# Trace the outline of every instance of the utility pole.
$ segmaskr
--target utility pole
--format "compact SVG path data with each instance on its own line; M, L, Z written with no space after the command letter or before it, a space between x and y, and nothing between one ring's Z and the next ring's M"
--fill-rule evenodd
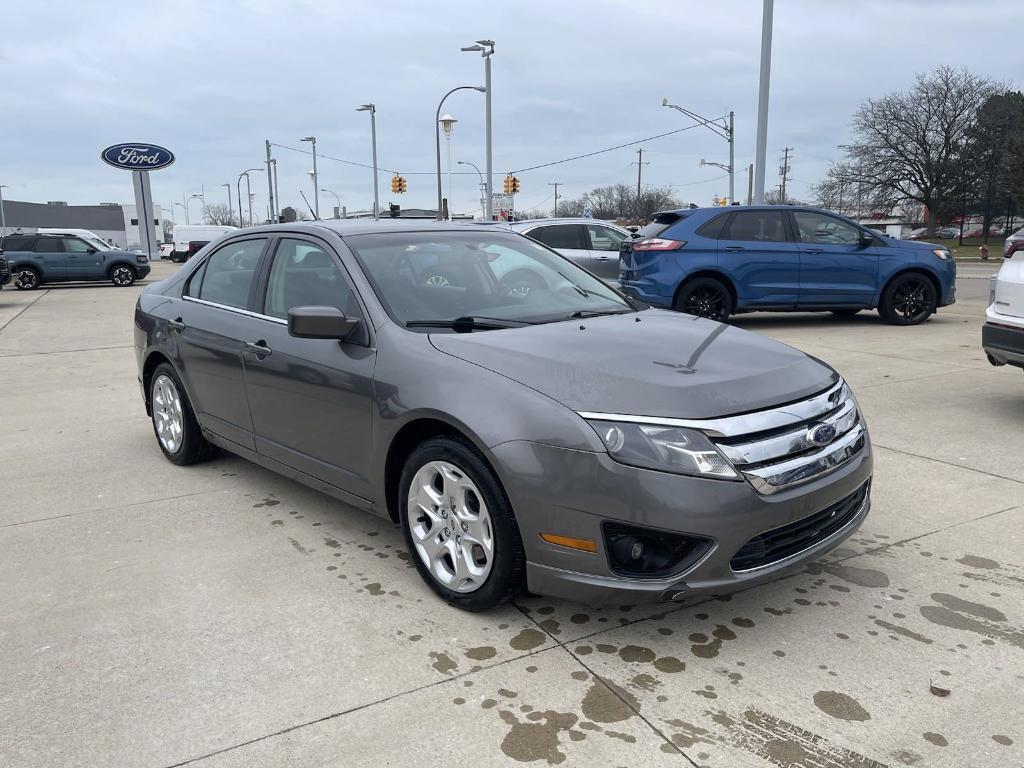
M271 156L271 143L267 139L265 143L269 201L269 211L271 212L267 219L272 223L276 223L273 212L276 211L275 201L274 178L274 162Z
M763 0L761 51L756 139L754 195L754 203L760 205L764 203L764 190L766 163L767 132L770 80L772 33L774 0Z
M552 182L547 185L554 187L554 208L553 215L556 219L558 215L558 187L563 184L559 182Z
M786 204L786 186L790 169L789 162L789 158L793 148L785 147L781 165L779 170L780 174L780 204Z
M642 167L651 163L642 161L643 148L637 150L638 156L638 160L633 163L638 165L637 192L637 200L639 205L641 191Z
M748 206L752 204L753 190L754 166L753 164L748 164L748 183L747 204Z

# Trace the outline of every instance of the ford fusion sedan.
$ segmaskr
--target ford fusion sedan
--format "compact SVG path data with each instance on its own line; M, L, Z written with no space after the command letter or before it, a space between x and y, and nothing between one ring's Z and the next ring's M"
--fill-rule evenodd
M148 256L138 253L107 248L100 243L85 239L81 236L68 234L11 234L0 239L0 246L9 262L13 286L21 290L32 290L46 283L88 281L109 281L120 287L127 287L148 275L151 269Z
M652 305L723 321L733 314L762 310L779 311L830 311L841 316L851 316L864 309L877 309L884 322L896 325L914 325L926 321L937 309L955 302L956 265L946 246L886 238L850 220L825 211L795 206L745 207L690 209L658 213L640 232L638 239L623 242L619 280L623 292Z
M595 603L683 600L693 595L724 593L765 580L833 548L858 528L868 512L873 460L867 430L850 389L831 367L786 345L709 320L651 308L625 297L554 251L517 233L487 225L341 220L244 229L212 244L170 278L141 292L133 323L139 382L160 451L179 466L209 458L218 446L400 525L418 574L446 602L467 610L488 610L523 590ZM501 279L514 269L535 272L543 286L522 294Z

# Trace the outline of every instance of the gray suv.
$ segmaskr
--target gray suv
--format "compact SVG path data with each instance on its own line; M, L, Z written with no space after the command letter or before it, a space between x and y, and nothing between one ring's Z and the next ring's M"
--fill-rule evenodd
M521 590L593 602L681 601L695 595L725 593L763 581L826 553L855 531L868 513L872 463L869 435L851 390L829 365L781 343L707 319L654 309L629 299L537 241L495 226L409 221L332 220L246 229L212 244L168 279L144 289L136 306L134 332L139 382L158 446L170 462L183 465L206 459L220 447L399 524L419 574L448 603L471 611L497 606ZM514 270L534 272L543 288L517 293L502 279Z
M84 281L109 281L120 287L132 286L137 279L146 277L151 269L148 257L144 254L113 249L74 235L52 234L11 234L0 239L0 248L8 259L14 287L23 290L34 289L45 283Z

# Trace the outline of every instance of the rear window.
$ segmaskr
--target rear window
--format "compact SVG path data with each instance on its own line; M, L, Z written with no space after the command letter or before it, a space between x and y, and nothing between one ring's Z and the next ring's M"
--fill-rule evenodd
M658 236L674 224L688 216L689 212L664 212L655 214L654 219L643 227L639 229L637 234L639 238L653 238Z
M714 217L697 229L697 235L711 239L718 239L721 235L723 229L730 213L724 213Z
M0 249L7 251L31 251L34 238L22 236L7 236L0 239Z

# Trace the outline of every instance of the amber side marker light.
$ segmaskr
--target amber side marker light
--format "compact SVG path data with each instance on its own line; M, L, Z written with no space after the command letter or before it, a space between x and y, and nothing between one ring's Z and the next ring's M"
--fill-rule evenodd
M591 540L579 539L551 534L543 533L540 535L543 540L549 543L572 549L593 553L597 552L597 546L596 542Z

